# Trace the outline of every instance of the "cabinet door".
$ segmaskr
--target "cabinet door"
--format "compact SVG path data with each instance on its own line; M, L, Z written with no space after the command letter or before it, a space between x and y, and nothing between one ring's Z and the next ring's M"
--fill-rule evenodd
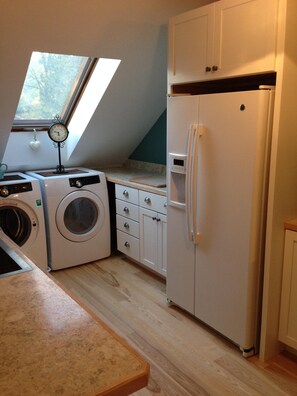
M212 66L213 50L214 12L214 5L212 4L182 14L170 19L169 24L169 48L168 71L168 78L169 84L173 84L183 82L190 82L209 78L210 71L206 72L206 67Z
M157 213L153 211L144 208L140 208L139 212L140 218L140 262L146 266L157 271L158 269L158 248L157 250L158 242L158 237L157 232L158 222L156 221L157 217Z
M157 228L158 236L157 238L158 242L158 272L162 274L162 275L166 277L167 271L167 216L162 214L158 213L157 221L158 225L158 230Z
M214 54L214 66L218 67L217 71L213 72L213 78L218 78L256 73L275 70L275 65L277 0L222 0L215 3L215 13Z
M287 230L285 240L285 248L283 270L282 290L281 301L279 336L280 340L289 346L297 349L297 276L297 232Z

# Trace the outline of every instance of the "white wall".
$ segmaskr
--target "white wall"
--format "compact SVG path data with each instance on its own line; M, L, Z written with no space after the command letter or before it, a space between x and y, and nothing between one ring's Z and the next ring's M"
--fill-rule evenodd
M278 340L279 315L282 279L282 273L284 246L284 222L297 217L297 114L296 110L297 96L297 49L296 45L297 29L296 19L297 15L297 0L279 0L279 17L280 23L279 28L278 45L276 99L273 126L273 134L269 188L268 213L265 266L264 271L264 286L260 358L267 361L280 351L283 347Z
M0 0L0 80L1 84L0 97L0 158L8 163L10 170L46 167L56 165L56 153L45 132L39 137L42 142L40 151L34 153L28 145L28 135L10 134L10 132L32 50L37 51L122 59L121 64L109 88L72 155L67 165L84 165L94 167L121 164L135 148L166 107L167 33L167 20L171 16L213 1L207 0L91 0L50 0L42 3L38 0Z

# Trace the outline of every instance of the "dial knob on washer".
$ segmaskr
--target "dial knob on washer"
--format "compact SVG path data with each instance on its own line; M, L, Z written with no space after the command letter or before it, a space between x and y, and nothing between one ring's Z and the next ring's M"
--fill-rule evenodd
M75 186L79 188L81 188L83 185L81 181L82 180L76 180L75 182Z
M0 189L0 195L3 197L7 197L9 194L9 190L5 187L4 187Z

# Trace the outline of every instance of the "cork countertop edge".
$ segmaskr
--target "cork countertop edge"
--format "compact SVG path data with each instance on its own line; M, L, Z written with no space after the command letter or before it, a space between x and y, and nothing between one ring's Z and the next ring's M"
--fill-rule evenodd
M61 394L75 396L90 395L127 395L138 390L147 385L149 374L149 364L121 337L90 310L78 301L69 291L62 288L60 284L49 275L44 273L37 267L30 263L33 269L30 271L0 279L0 317L1 329L0 364L1 368L0 383L0 394L14 394L16 389L22 389L22 395L46 394L51 395Z
M297 233L297 218L289 220L288 220L284 222L284 226L285 230L287 230L296 231Z

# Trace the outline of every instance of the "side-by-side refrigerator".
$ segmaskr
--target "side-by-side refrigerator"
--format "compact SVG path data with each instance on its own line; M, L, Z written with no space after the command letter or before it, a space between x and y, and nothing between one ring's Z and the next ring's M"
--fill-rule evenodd
M266 208L270 152L271 128L274 92L268 86L258 90L188 96L176 96L168 97L167 118L167 145L168 151L167 166L168 188L168 241L167 299L184 309L238 345L246 356L254 354L258 348L262 275L264 257Z

